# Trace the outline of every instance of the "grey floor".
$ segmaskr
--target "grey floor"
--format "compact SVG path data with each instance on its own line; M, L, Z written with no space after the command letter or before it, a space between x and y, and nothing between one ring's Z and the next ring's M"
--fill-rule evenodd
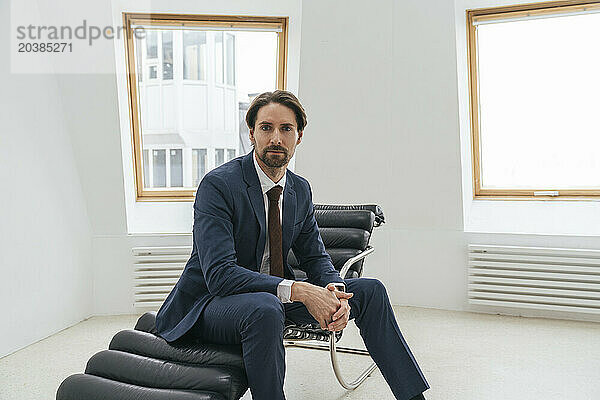
M500 400L519 399L568 400L600 400L600 324L596 323L513 317L395 306L396 315L403 333L431 386L425 395L428 400ZM99 350L106 349L114 332L133 327L137 315L125 316L93 317L6 357L0 359L0 400L36 400L53 399L60 382L70 374L82 372L89 357ZM286 395L288 399L394 399L380 373L376 371L359 389L348 393L337 384L330 367L327 353L300 349L287 349ZM363 357L355 355L341 355L349 375L358 373L367 361ZM345 330L341 345L357 345L362 343L355 325ZM249 391L243 399L251 399Z

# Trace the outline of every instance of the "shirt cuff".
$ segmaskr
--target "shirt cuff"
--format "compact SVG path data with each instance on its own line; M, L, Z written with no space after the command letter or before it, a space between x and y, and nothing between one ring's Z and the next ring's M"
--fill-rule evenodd
M283 279L279 284L277 288L277 296L282 303L293 303L290 299L291 295L291 291L292 285L294 282L294 280Z
M338 287L342 287L344 292L346 288L346 287L344 283L338 282L331 282L326 286L333 285L337 288Z

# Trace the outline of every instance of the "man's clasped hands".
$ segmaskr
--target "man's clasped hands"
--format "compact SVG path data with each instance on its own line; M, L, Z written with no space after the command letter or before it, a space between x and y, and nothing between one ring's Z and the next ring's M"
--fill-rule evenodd
M332 331L340 331L345 328L349 320L350 314L350 306L348 301L353 295L353 293L347 293L336 288L333 283L328 284L325 288L305 282L296 281L292 285L290 300L294 301L298 301L302 302L310 313L320 325L322 329Z

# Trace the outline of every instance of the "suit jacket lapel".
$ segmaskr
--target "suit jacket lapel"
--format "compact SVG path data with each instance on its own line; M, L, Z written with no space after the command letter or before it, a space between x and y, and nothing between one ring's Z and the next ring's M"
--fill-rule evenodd
M256 251L256 271L260 271L260 267L262 263L262 259L264 251L266 238L266 229L265 225L266 221L265 208L263 195L259 179L253 163L254 151L252 151L242 159L242 168L244 176L244 179L248 185L247 192L256 218L260 228L259 238L258 238Z
M292 178L291 174L287 174L285 188L283 198L283 209L282 216L283 214L282 229L282 247L285 266L287 262L287 253L291 245L297 204L297 200Z

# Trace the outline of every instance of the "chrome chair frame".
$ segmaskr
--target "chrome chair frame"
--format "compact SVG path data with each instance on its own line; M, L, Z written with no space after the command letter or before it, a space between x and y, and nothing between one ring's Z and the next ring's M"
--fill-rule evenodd
M367 350L338 346L336 344L335 332L329 332L329 345L312 341L298 339L284 339L284 347L295 347L312 349L329 351L332 365L335 376L341 386L348 390L353 390L362 384L366 379L377 367L373 361L355 380L349 382L345 380L341 374L341 370L336 353L344 353L364 355L370 356ZM363 259L374 252L374 247L368 246L365 250L353 257L347 260L340 270L340 276L345 277L349 269L354 263Z

